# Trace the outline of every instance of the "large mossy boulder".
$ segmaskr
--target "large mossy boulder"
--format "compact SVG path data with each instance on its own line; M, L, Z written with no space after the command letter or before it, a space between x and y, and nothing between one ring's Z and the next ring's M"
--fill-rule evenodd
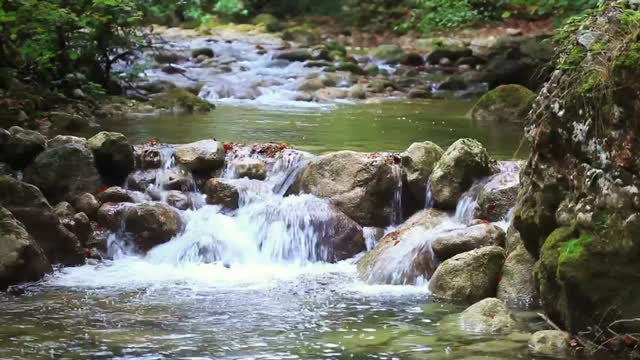
M196 142L179 146L175 148L174 154L177 164L182 166L188 170L194 172L210 173L220 169L223 167L225 158L225 152L223 144L213 140L203 140Z
M506 123L523 123L532 107L536 96L534 92L523 86L519 85L503 85L494 89L483 95L470 111L471 118L475 121L483 122Z
M23 224L18 221L7 209L0 207L0 291L4 290L9 286L25 282L40 280L44 275L52 270L51 266L43 251L40 247L32 238L26 230Z
M22 129L22 128L13 126L8 131L0 128L0 161L8 164L14 169L21 170L28 166L38 154L45 150L47 142L45 137L36 131Z
M53 209L40 190L32 185L6 176L0 178L0 205L9 211L23 224L30 235L37 243L44 252L49 261L53 264L72 265L84 264L84 255L77 237L65 227L54 213Z
M216 107L215 106L187 90L179 88L174 88L164 93L154 96L149 103L156 108L169 111L175 114L190 113L204 113L209 112Z
M438 162L432 172L429 181L431 185L432 195L436 207L447 209L455 209L459 200L463 193L469 189L475 180L491 175L493 170L492 163L487 151L480 143L475 140L465 138L457 141L450 146Z
M135 163L133 148L123 134L112 132L102 132L89 139L87 143L89 148L94 154L96 165L105 183L109 185L123 185L130 172L133 171Z
M503 264L506 256L502 248L495 246L489 246L457 255L445 261L438 267L429 283L429 289L436 298L463 304L471 304L489 297L495 297Z
M519 231L525 247L538 261L535 277L544 310L557 325L571 332L581 331L593 325L606 326L619 319L636 318L640 312L640 277L637 272L640 255L640 159L636 154L640 153L638 118L640 114L640 101L636 94L640 93L640 47L637 36L637 22L640 12L631 8L627 1L609 2L578 23L569 25L563 30L565 42L560 48L555 60L557 69L534 103L526 133L531 145L531 155L522 173L523 187L519 194L514 217L514 225ZM640 331L640 322L624 322L616 325L614 330L620 333ZM597 35L593 41L587 41L585 34ZM600 69L607 69L605 77Z
M384 227L391 224L392 218L392 201L397 180L394 179L393 160L383 155L362 153L350 151L342 151L325 155L310 161L300 173L289 192L294 193L306 193L331 200L336 206L362 226Z
M444 152L438 145L428 142L415 143L410 146L407 150L400 155L402 168L410 191L413 198L417 200L423 205L426 194L427 183L432 172L436 164L440 159Z
M55 204L62 201L74 202L76 197L85 193L94 193L101 187L102 181L97 169L93 154L86 146L74 143L50 148L39 154L33 162L24 170L24 181L37 186L46 196L48 200Z
M447 213L432 209L419 211L397 229L385 235L372 250L367 253L358 263L358 274L366 283L375 284L412 285L428 280L433 274L437 265L437 261L434 256L431 245L435 228L447 220Z

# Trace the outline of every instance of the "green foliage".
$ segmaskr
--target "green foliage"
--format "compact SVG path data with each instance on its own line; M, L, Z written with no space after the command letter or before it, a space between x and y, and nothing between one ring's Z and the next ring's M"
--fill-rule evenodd
M413 13L416 17L420 18L419 29L425 32L445 28L454 28L469 25L478 21L481 17L477 10L473 8L468 0L416 0L418 7Z

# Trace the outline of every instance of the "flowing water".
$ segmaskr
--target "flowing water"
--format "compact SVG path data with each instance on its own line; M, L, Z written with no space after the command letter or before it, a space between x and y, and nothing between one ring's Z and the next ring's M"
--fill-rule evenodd
M490 336L464 332L454 319L462 308L432 303L424 280L416 286L367 285L357 278L354 258L333 265L326 262L332 256L322 241L333 236L329 202L309 195L283 197L300 166L313 155L298 151L286 151L276 160L269 160L267 181L238 179L233 162L251 155L241 150L230 155L224 177L242 189L239 211L229 212L215 206L204 206L204 195L191 191L192 209L180 213L187 224L182 234L144 255L137 253L123 235L114 234L109 238L112 260L75 268L60 269L38 284L31 285L23 296L0 295L0 359L109 359L113 358L172 359L503 359L527 358L528 334L545 326L533 313L517 313L519 327L511 334ZM274 63L270 51L278 44L260 40L268 53L255 55L255 43L232 43L199 39L187 45L175 41L167 46L183 50L209 43L225 61L217 59L231 70L205 69L188 61L184 86L190 85L190 78L206 79L200 95L219 105L211 114L110 120L100 130L122 131L134 144L158 137L163 143L185 143L209 137L238 143L288 142L297 148L317 154L346 149L362 151L404 151L412 142L430 140L445 147L462 136L480 139L495 157L511 159L520 142L522 129L505 125L479 126L465 117L472 103L460 100L394 101L345 104L340 102L318 104L295 101L294 86L312 71L297 64ZM165 201L166 175L174 171L170 147L162 152L165 166L148 192ZM402 221L402 182L396 172L398 184L394 198L394 225ZM372 248L380 236L380 229L364 228L368 250ZM165 76L150 70L149 77ZM465 221L452 216L453 222Z

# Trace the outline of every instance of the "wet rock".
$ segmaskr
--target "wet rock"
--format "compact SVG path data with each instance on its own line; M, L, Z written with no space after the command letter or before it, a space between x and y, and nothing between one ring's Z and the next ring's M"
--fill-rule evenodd
M183 171L176 169L163 170L157 169L150 169L152 170L137 171L131 174L126 181L127 187L132 190L144 192L150 190L150 187L161 184L164 186L162 190L169 190L192 191L196 188L192 178Z
M463 330L473 333L482 334L508 333L515 327L516 323L511 312L505 303L498 299L494 298L488 298L474 304L465 310L460 317L460 324Z
M166 198L166 202L171 206L179 210L187 210L193 207L193 203L190 197L182 192L174 190L172 190L167 193Z
M431 98L432 94L432 92L428 89L412 88L407 95L408 98L413 99L426 99Z
M133 148L128 142L127 138L123 135L119 133L103 131L88 140L88 146L94 155L97 167L105 183L112 185L122 185L131 171L133 171L135 163L134 158Z
M207 195L207 203L211 205L220 205L228 209L233 210L238 209L240 196L239 193L238 188L230 182L223 179L214 178L207 181L205 188L205 191Z
M140 90L144 91L148 94L155 94L164 93L176 88L176 85L168 81L160 80L154 80L152 81L143 81L136 84L136 87Z
M275 56L275 59L284 60L291 62L304 62L312 59L313 57L309 51L305 49L292 49L294 50L289 50L281 52Z
M130 203L134 202L131 196L128 191L118 186L114 186L107 189L101 192L96 195L96 199L101 203L115 203L130 202Z
M72 144L76 144L85 147L87 146L87 141L85 138L73 136L63 135L58 135L51 139L47 143L48 148L58 147L63 145Z
M81 246L85 247L89 243L91 238L93 234L93 228L90 220L85 213L79 212L74 215L71 220L71 230L73 234L77 237L80 242Z
M182 221L179 215L174 209L167 205L159 203L144 203L127 207L124 216L124 231L128 234L135 245L141 250L145 252L156 246L169 241L182 230Z
M221 169L223 167L225 158L225 151L222 144L214 140L204 140L175 147L174 155L177 163L190 171L208 173Z
M186 68L173 64L167 64L161 68L161 71L169 75L182 74L186 73Z
M310 28L303 26L296 27L290 28L283 32L282 39L288 41L292 41L302 46L307 47L315 45L321 42L321 37L317 32Z
M320 100L325 101L330 101L338 99L343 99L348 98L349 94L348 90L343 89L339 88L325 88L319 90L315 92L315 96Z
M359 85L353 85L349 90L349 96L350 98L363 100L366 99L367 95L365 90L363 86Z
M424 200L426 196L426 189L429 178L436 164L440 159L444 153L443 149L431 142L427 142L416 143L412 144L407 150L400 155L402 168L410 191L414 199L418 200L420 205L424 205Z
M530 339L528 344L530 353L535 356L540 356L552 358L564 358L570 354L570 337L568 333L556 330L542 330L544 331L539 331L533 334Z
M407 66L422 66L425 64L425 60L423 56L419 54L415 53L407 53L401 60L401 64Z
M277 32L281 31L285 29L285 25L279 19L272 15L267 13L262 13L264 14L260 14L253 18L252 23L257 25L260 24L264 25L266 30L269 32Z
M24 170L24 180L36 186L54 203L66 200L72 202L78 196L88 192L93 194L101 185L101 179L96 168L93 155L87 147L77 144L68 144L47 149L38 155L31 165Z
M89 193L85 193L77 197L74 203L75 208L80 212L85 213L90 219L94 219L101 204L93 195Z
M233 162L233 166L236 178L247 178L257 180L265 180L267 176L266 164L262 161L257 159L244 159Z
M432 248L434 253L441 262L456 255L476 249L489 246L496 246L503 247L505 240L505 234L503 230L497 226L492 224L479 224L460 229L450 231L436 237L432 243Z
M101 205L97 212L96 219L97 223L101 226L105 228L115 232L121 229L123 225L123 220L127 210L129 206L132 206L132 204L126 203L106 203Z
M507 256L502 272L502 277L497 289L497 297L513 307L526 308L536 307L539 303L538 292L536 286L534 274L535 266L535 260L526 250L521 243Z
M404 50L400 46L391 44L385 44L379 46L373 50L373 55L384 62L390 64L396 64L400 63L405 56Z
M161 51L156 54L153 57L155 61L159 64L176 64L185 61L186 59L185 57L179 54L171 52L165 51Z
M38 154L45 150L46 144L46 138L36 131L26 130L13 126L7 131L0 128L0 162L4 162L8 164L14 169L21 170L28 166Z
M311 92L316 91L325 87L325 85L323 81L320 77L315 77L317 78L309 79L305 80L298 88L298 90L303 91L309 91Z
M90 125L91 119L88 117L70 113L58 111L54 112L49 112L49 120L53 128L59 130L69 131L85 129Z
M0 177L0 205L8 210L23 224L30 235L42 249L51 263L66 265L78 265L84 263L84 256L78 240L75 235L65 228L59 218L54 214L53 209L40 190L33 185L8 177Z
M394 190L397 183L393 174L393 160L378 154L370 154L347 151L342 151L322 156L313 160L301 171L295 183L289 191L293 193L307 193L329 199L342 211L363 226L372 226L383 227L390 224L392 211L391 207Z
M429 179L432 186L432 193L436 206L445 209L454 209L463 193L473 184L474 180L491 175L492 171L491 160L485 148L478 142L472 139L460 139L450 146L436 165Z
M429 284L429 289L435 297L459 303L471 304L489 297L495 297L500 276L505 257L505 252L501 247L489 246L457 255L443 262L436 270Z
M66 219L70 219L74 216L76 212L72 205L67 202L61 202L57 204L57 205L52 208L53 212L58 218L62 220Z
M367 75L367 71L361 68L358 64L350 62L343 61L338 63L335 68L336 71L342 71L347 72L358 75Z
M0 244L3 244L0 248L0 290L4 291L11 285L40 280L45 274L52 271L51 266L43 251L40 247L32 238L26 230L23 224L18 221L7 209L0 207Z
M0 176L9 176L14 177L16 176L16 172L14 171L12 167L7 164L3 163L0 163Z
M213 58L215 55L214 51L210 48L196 48L191 51L191 57L193 58L197 58L201 56L203 56L209 58Z
M461 58L466 57L472 56L473 54L471 50L467 48L463 47L451 46L446 47L439 47L435 49L427 56L426 61L429 64L433 65L437 65L442 63L443 59L446 59L450 62L455 62Z
M384 236L373 249L366 254L358 263L358 271L360 278L371 284L414 285L431 277L435 270L436 264L430 243L432 236L431 232L447 218L446 213L430 209L419 212L410 218L396 230Z
M324 219L314 223L314 229L320 236L319 245L320 243L320 258L324 261L332 263L349 259L366 250L362 227L346 215L331 205Z
M530 90L520 85L502 85L484 95L474 106L470 112L471 118L476 121L505 123L510 122L523 123L532 107L536 94Z
M140 146L134 146L134 156L136 159L136 163L138 168L142 168L143 170L154 169L158 169L162 167L165 160L163 157L162 150L159 146L149 145L144 145Z
M501 221L506 219L509 213L515 206L520 187L519 178L519 167L516 163L513 170L502 171L492 177L482 188L478 196L476 217L485 220L493 222Z
M174 114L195 113L204 113L209 112L216 107L212 104L192 93L184 89L176 88L170 90L165 93L159 94L152 97L149 103L156 108L166 110Z

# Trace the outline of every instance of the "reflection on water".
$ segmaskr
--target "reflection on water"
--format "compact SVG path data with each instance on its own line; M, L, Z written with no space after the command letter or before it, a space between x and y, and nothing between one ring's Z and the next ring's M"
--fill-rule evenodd
M386 102L373 104L339 105L321 109L308 110L297 108L286 108L281 111L251 107L220 106L210 114L187 116L114 120L103 123L103 129L125 133L133 143L141 143L153 137L167 143L184 143L211 137L228 142L252 143L257 142L287 142L298 148L315 153L323 153L341 150L402 152L413 142L429 140L446 147L461 137L472 137L482 142L494 156L504 159L512 158L522 139L522 126L507 124L477 125L465 116L471 106L472 102L457 100L433 100L424 102Z
M180 267L169 265L151 265L141 259L120 259L110 266L67 269L28 295L17 298L0 298L0 358L140 358L149 359L172 358L226 358L301 359L338 358L466 359L473 355L483 355L493 359L512 359L526 356L526 336L519 332L506 336L480 336L462 333L449 319L459 308L430 303L425 288L415 287L367 286L356 280L354 266L350 264L328 265L324 264L302 267L226 268L215 264ZM521 314L520 332L534 331L540 324ZM136 273L135 262L148 273ZM89 286L91 277L97 281Z

